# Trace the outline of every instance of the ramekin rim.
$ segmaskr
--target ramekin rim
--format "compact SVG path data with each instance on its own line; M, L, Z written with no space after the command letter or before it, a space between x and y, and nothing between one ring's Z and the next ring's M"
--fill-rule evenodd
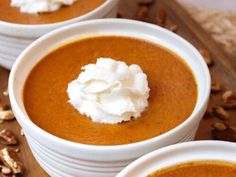
M140 165L144 163L150 159L154 158L158 155L166 153L188 148L189 149L194 149L202 147L210 147L212 146L222 148L220 147L234 148L236 147L236 143L226 141L214 140L199 140L197 141L185 142L171 145L164 147L158 149L148 153L144 155L132 162L127 166L119 173L118 172L117 177L121 177L132 171L138 167ZM213 159L208 159L211 160Z
M124 19L115 19L111 18L109 19L100 19L85 21L76 24L72 24L55 30L41 37L35 41L22 52L13 66L10 74L9 81L9 94L11 103L14 108L18 113L20 117L24 117L24 123L28 126L33 126L35 131L37 130L42 135L47 138L56 143L65 144L70 147L79 148L79 147L88 149L93 150L101 151L108 150L114 150L120 151L123 149L131 149L135 146L141 147L145 144L152 143L159 140L169 136L174 133L183 128L187 126L191 121L204 106L206 104L207 104L210 93L210 76L208 68L204 60L197 50L187 41L181 37L161 27L151 24L134 20ZM178 40L184 43L199 59L200 64L201 64L206 76L205 81L206 79L205 91L203 94L203 100L197 100L196 105L193 111L189 117L183 122L176 127L158 136L145 140L129 144L113 145L104 146L100 145L95 145L83 144L75 142L60 138L42 129L32 122L28 116L24 114L24 112L19 107L17 102L15 98L14 89L14 77L19 65L25 54L35 46L42 41L47 39L49 36L56 35L71 28L75 28L86 25L92 23L92 24L107 23L119 23L126 23L132 25L144 25L150 28L155 28L162 31L167 33ZM198 105L199 103L198 110L196 110L197 103Z

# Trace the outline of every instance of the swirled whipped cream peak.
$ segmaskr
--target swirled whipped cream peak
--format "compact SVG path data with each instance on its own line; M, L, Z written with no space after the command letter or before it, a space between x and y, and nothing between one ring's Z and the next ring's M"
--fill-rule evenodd
M79 74L78 78L69 83L67 91L69 98L69 103L83 115L88 116L93 121L99 123L111 124L115 124L127 121L138 118L148 105L148 99L150 90L148 86L147 76L142 70L139 65L133 64L129 66L124 62L114 60L110 58L98 58L96 64L89 64L82 67L83 71Z
M18 7L19 7L21 12L26 13L34 14L37 13L52 12L57 10L60 9L61 6L66 5L71 5L77 0L11 0L11 6Z

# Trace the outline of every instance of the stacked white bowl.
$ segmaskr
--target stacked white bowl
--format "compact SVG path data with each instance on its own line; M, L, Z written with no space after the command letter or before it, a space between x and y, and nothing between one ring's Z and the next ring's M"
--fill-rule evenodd
M219 161L232 163L236 164L236 143L225 142L215 141L197 141L193 142L183 143L159 149L144 156L135 161L125 168L122 172L117 175L117 177L144 177L150 175L158 170L179 164L183 163L203 161Z
M43 35L51 31L60 27L68 25L74 23L86 20L101 18L115 17L117 13L118 1L120 0L108 0L102 4L102 5L90 12L84 15L65 21L56 23L32 25L11 23L0 20L0 65L8 69L10 69L21 52L30 44L38 38Z
M24 130L28 143L34 155L39 163L49 175L56 177L113 177L127 165L142 155L162 147L184 141L189 141L193 139L201 119L206 109L210 91L210 78L208 69L202 57L196 49L189 43L177 35L169 31L158 26L146 23L129 20L115 19L100 19L98 20L93 20L67 26L45 35L34 42L20 55L13 67L10 75L9 86L9 91L12 108L18 121ZM26 79L31 70L44 55L66 42L90 36L105 35L128 36L140 39L148 40L161 45L173 51L183 58L194 74L198 87L198 96L196 105L192 113L186 121L168 132L156 137L143 141L131 144L112 146L102 146L86 145L65 140L48 133L33 123L28 116L25 110L22 98L23 87Z

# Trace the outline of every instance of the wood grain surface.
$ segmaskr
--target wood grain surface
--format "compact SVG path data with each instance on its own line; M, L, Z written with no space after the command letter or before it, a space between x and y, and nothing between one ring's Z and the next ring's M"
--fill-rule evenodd
M147 21L154 22L156 17L157 12L161 9L165 9L167 13L167 24L177 24L178 26L177 34L178 34L187 40L191 43L197 48L203 48L207 49L210 53L214 61L214 66L210 67L211 74L213 79L219 81L223 87L223 90L236 90L236 59L224 52L220 46L214 41L208 33L201 28L199 24L195 22L185 10L179 4L172 0L156 0L154 4L150 8L148 15ZM28 177L46 177L48 176L40 167L35 160L30 150L24 137L20 135L20 127L16 121L11 121L9 122L5 122L0 125L0 130L6 128L12 130L17 136L20 142L19 145L20 150L19 154L21 159L23 162L26 169L23 176ZM123 18L128 18L135 19L139 8L135 0L121 0L119 7L119 11ZM211 132L211 124L219 120L215 118L210 118L208 119L203 119L200 125L196 138L198 140L203 140L212 139ZM7 86L9 71L4 69L0 67L0 105L9 104L9 100L8 97L2 95L2 92L7 89ZM211 95L210 101L209 105L211 106L219 103L221 99L222 92L220 93ZM236 126L236 113L234 109L230 111L230 124Z

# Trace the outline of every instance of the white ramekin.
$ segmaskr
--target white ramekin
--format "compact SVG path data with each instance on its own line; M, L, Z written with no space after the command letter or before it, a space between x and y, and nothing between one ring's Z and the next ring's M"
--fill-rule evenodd
M12 108L18 121L24 130L28 143L34 155L41 166L52 176L62 176L67 177L71 176L94 177L109 177L114 176L128 164L139 157L158 148L180 142L192 140L198 127L200 121L206 109L210 91L210 78L208 69L203 59L197 50L189 43L177 35L163 28L150 24L131 20L117 19L100 19L98 20L93 20L71 25L54 31L42 37L31 44L19 57L13 67L10 75L9 84L9 92ZM23 86L28 74L38 61L47 53L66 42L95 35L109 35L128 36L151 41L166 47L180 55L186 62L192 70L198 85L198 97L195 109L189 118L180 125L168 132L157 137L140 142L126 145L108 146L99 146L87 145L71 142L57 137L41 129L30 120L25 111L22 99Z
M105 18L111 18L116 16L117 12L118 4L119 0L108 0L97 8L86 14L72 19L60 22L47 24L30 25L10 23L0 20L0 65L8 69L10 69L21 52L30 44L35 40L41 36L53 30L63 26L78 22L92 19Z
M224 161L234 163L236 163L236 143L225 142L215 141L197 141L193 142L183 143L162 148L143 156L129 165L116 176L119 177L145 177L160 169L164 168L178 164L189 162L198 161Z

